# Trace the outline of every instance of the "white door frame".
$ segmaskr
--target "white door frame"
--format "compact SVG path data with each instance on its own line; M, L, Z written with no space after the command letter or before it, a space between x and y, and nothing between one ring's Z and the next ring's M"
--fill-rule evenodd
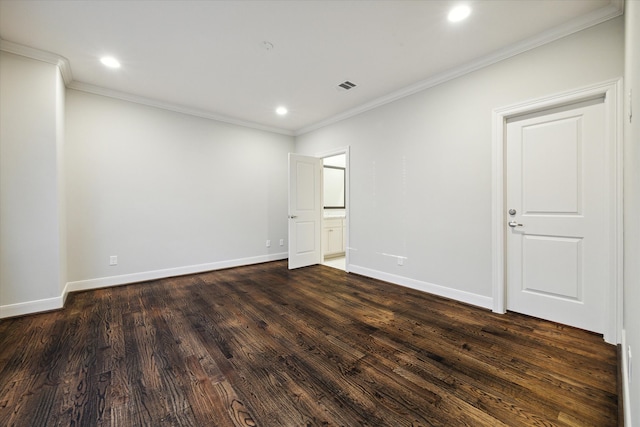
M506 284L505 200L506 196L505 175L505 155L506 123L509 118L604 96L607 141L609 145L609 156L608 160L611 172L609 184L610 234L611 238L609 250L611 265L609 274L611 287L606 305L604 340L615 345L621 342L622 320L623 223L622 219L623 207L622 191L623 187L623 152L622 148L623 134L622 93L623 87L621 78L590 86L493 110L492 119L493 126L492 145L492 278L493 313L506 313Z
M350 146L346 146L315 154L315 157L322 158L331 157L342 154L345 154L345 214L346 240L345 243L345 271L349 273L350 259L350 214L349 216L350 208Z

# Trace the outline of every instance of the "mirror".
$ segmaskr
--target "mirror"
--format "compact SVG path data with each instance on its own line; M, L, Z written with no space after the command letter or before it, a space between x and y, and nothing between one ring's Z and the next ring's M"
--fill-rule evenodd
M324 166L324 209L345 209L345 168L334 166Z

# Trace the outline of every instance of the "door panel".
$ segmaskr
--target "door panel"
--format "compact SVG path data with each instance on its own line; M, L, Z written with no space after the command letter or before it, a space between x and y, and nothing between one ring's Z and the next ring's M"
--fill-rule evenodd
M289 249L288 264L290 269L322 263L321 241L322 199L321 195L322 185L322 159L294 154L289 154Z
M311 252L315 249L316 244L315 231L315 223L312 221L294 221L296 240L296 254L305 254Z
M526 292L558 297L574 301L580 301L582 286L582 252L581 247L582 239L550 236L523 236L523 282L522 289Z
M295 205L295 209L299 211L307 211L314 210L316 206L314 191L309 191L315 189L316 183L315 168L313 163L297 158L295 160L296 175L297 183L295 187L296 191Z
M507 209L515 210L514 214L507 214L506 234L507 256L507 309L601 333L605 327L606 291L609 287L607 271L610 271L609 242L608 182L609 176L605 130L605 108L601 99L586 104L581 104L512 120L507 123L506 151Z
M564 119L527 126L522 129L523 159L522 171L523 175L523 207L526 214L537 213L578 213L580 190L581 139L579 131L581 127L581 117L570 117ZM548 190L553 187L553 191Z

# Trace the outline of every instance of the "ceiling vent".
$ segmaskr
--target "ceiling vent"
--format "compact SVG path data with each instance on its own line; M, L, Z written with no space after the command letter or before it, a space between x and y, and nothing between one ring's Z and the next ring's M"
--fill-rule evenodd
M353 83L349 81L345 81L345 82L339 84L338 86L338 90L342 90L347 91L352 89L356 87L356 84Z

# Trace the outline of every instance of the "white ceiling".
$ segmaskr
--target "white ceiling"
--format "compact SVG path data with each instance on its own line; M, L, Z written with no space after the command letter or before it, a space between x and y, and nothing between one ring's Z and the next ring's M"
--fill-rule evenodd
M67 59L71 72L66 75L69 87L126 98L149 104L289 134L301 133L424 88L443 80L622 14L622 0L468 0L473 12L466 21L451 25L445 17L456 1L141 1L34 1L0 0L0 37L3 49L20 53L20 47L25 46L53 53ZM99 58L107 54L117 57L123 65L119 70L107 69L99 63ZM336 86L346 80L356 83L357 87L349 91L339 91ZM274 111L281 104L290 110L287 116L277 116ZM263 49L265 40L274 45L272 50Z

